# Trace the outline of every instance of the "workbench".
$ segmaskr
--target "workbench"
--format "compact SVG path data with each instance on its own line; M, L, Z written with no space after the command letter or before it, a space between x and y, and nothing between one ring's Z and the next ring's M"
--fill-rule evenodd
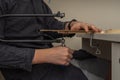
M92 40L92 45L97 46L97 47L101 52L101 54L96 54L96 48L94 48L90 47L90 41L91 35L86 33L82 34L81 33L77 33L76 35L77 37L81 37L82 39L82 49L83 49L93 54L94 55L95 55L103 59L105 59L110 61L112 62L111 64L112 68L111 72L112 70L112 80L120 80L120 34L94 34Z

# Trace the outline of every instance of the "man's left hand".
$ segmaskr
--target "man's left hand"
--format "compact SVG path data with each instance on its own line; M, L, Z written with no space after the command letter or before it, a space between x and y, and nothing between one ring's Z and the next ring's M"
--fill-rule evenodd
M97 28L95 25L82 22L76 21L72 21L74 22L71 22L70 26L71 26L70 30L74 31L85 30L85 32L89 32L89 30L93 30L95 32L101 32L101 29Z

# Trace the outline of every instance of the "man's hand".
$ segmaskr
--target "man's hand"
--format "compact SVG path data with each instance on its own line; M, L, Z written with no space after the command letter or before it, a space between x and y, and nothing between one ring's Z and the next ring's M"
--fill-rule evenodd
M101 30L95 26L95 25L82 22L76 21L72 21L74 22L71 22L69 26L70 26L70 30L74 31L85 30L87 32L89 32L89 30L93 30L95 32L101 32ZM69 22L68 24L65 26L68 26ZM66 29L68 29L67 27Z
M74 51L66 47L53 47L55 48L43 49L39 49L35 50L35 55L33 60L33 64L44 63L50 63L60 65L65 65L65 66L69 65L70 62L72 58L72 55Z

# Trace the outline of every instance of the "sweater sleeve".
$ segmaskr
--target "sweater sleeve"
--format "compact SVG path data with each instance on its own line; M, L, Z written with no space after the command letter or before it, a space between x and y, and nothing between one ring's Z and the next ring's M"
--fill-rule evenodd
M32 67L32 60L34 56L34 49L25 48L21 48L13 46L8 45L6 44L0 43L0 68L4 68L15 69L21 69L29 71L31 71Z
M46 18L45 16L44 21L45 19L44 23L45 22L44 24L47 26L47 30L48 29L52 30L50 29L55 30L65 30L65 26L67 22L64 22L60 21L57 19L53 17L48 17ZM48 32L48 34L49 34L54 38L67 37L71 37L75 35L73 34L60 34L59 32L59 34L56 32ZM52 11L46 3L42 3L44 4L43 8L45 13L48 14L52 14Z
M23 48L10 45L6 44L8 43L2 43L4 42L0 41L0 68L7 68L12 69L10 68L15 69L21 69L29 71L31 71L32 67L32 60L34 56L34 49L28 48ZM0 39L4 39L4 34L5 30L4 29L5 25L5 21L4 18L0 18ZM0 15L3 15L5 13L4 0L0 0Z
M47 29L62 30L65 28L65 22L60 21L57 19L53 17L44 17L44 21L43 22L47 27ZM43 1L41 4L42 6L42 11L41 12L45 14L53 14L52 11L47 4Z

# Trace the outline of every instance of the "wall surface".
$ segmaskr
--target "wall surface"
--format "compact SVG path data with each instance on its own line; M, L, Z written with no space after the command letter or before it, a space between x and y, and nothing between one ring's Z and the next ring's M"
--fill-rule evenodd
M45 0L46 2L51 8L53 12L62 11L60 12L65 12L66 16L64 19L59 19L63 21L74 19L74 18L80 21L81 21L93 24L100 28L104 30L109 29L120 29L120 8L119 10L120 6L120 0L51 0L50 4L48 1L50 0ZM79 39L75 37L71 39L68 39L66 43L66 44L72 48L77 49L81 48L81 41L79 37Z
M66 13L66 17L62 20L69 20L74 18L80 20L78 21L82 21L94 24L99 27L103 29L116 28L120 28L120 0L51 0L51 2L47 4L51 7L52 11L53 9L53 12L55 12L59 11L64 12ZM47 2L48 2L48 0L44 0Z

